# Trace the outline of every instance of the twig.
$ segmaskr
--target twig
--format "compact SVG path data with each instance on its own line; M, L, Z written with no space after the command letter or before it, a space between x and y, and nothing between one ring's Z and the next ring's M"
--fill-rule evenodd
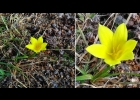
M93 88L99 88L97 87L96 86L84 83L81 84L78 85L82 85L89 86Z
M24 87L27 88L24 84L17 79L16 78L14 75L12 75L14 79Z
M18 34L21 34L18 30L13 24L12 26Z
M75 42L77 44L78 41L81 35L81 33L77 38ZM76 45L75 46L76 48Z
M79 60L81 61L83 58L87 53L87 51L85 51L85 53L81 56L80 56Z
M125 23L127 26L127 24L130 19L132 15L132 13L130 13Z
M103 88L105 88L108 82L116 78L117 78L119 77L114 77L112 78L111 78L104 84Z
M9 30L9 29L2 15L1 18L6 27L7 30Z
M25 55L12 43L11 43L18 51L20 54Z
M76 56L80 57L80 56L76 51L75 54Z
M78 24L77 24L80 31L82 37L86 45L87 47L88 45L88 44L85 37L83 32L79 26Z
M140 57L135 57L136 61L138 59L140 59Z
M103 25L105 25L107 22L115 13L112 13L110 16Z
M118 14L119 13L116 13L113 23L112 28L111 26L111 31L113 27Z

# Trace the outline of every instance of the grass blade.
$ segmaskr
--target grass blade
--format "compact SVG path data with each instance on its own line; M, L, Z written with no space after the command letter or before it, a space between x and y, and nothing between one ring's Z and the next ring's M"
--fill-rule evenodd
M85 80L90 80L94 77L90 74L85 74L87 75L78 76L76 77L76 81Z
M76 69L84 75L87 74L85 70L78 68L80 67L75 66Z

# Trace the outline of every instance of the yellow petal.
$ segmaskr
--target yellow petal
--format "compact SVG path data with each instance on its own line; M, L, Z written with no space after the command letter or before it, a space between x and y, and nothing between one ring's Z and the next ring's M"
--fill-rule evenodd
M33 50L34 52L39 53L41 51L39 50Z
M27 47L25 48L31 49L29 50L34 50L34 45L29 44L25 46Z
M104 26L100 24L99 23L98 33L101 44L109 46L110 43L112 43L113 33L110 29L105 26Z
M32 50L37 53L40 52L41 52L41 48L37 48L37 49Z
M41 35L38 39L39 44L40 43L43 43L43 39Z
M107 47L103 45L99 44L95 44L88 46L86 49L88 52L96 57L101 58L106 58L107 54L106 53Z
M47 43L43 43L42 46L42 50L46 50Z
M132 52L136 46L137 42L138 41L132 40L128 40L125 44L123 48L124 49L124 53L127 52Z
M119 59L122 60L130 60L134 59L134 55L132 51L130 52L126 52L123 54L122 55Z
M105 62L106 63L111 66L113 66L117 64L120 64L121 63L120 60L117 59L115 60L108 58L110 59L106 59L104 60Z
M37 43L37 39L36 39L33 37L31 37L30 41L32 44L36 44Z
M122 24L119 25L116 30L113 37L113 43L116 47L117 45L117 44L121 43L125 43L127 40L128 34L126 26L123 22Z

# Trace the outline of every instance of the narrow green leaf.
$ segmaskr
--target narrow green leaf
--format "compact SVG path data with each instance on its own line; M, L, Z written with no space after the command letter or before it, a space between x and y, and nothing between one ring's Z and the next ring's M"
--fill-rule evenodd
M95 15L95 13L91 13L90 16L91 20Z
M17 59L25 59L29 57L27 56L21 56L17 57Z
M115 73L111 74L107 73L107 74L103 76L105 77L110 77L120 75L120 73Z
M134 73L122 73L124 74L134 76L138 76L139 78L140 74Z
M10 76L11 75L10 72L5 73L6 76Z
M6 63L2 62L0 62L0 64L13 67L13 65L11 64Z
M75 66L76 69L84 75L87 74L85 70L78 68L80 67Z
M84 70L87 71L89 67L88 64L85 64L84 66Z
M13 41L22 41L22 39L15 37L17 38L12 38Z
M110 77L119 75L124 74L132 76L138 76L139 78L140 74L132 73L115 73L111 74L105 74L107 75L103 77Z
M113 67L107 66L106 68L94 75L92 80L94 81L95 80L99 78L103 78L102 77L107 75L107 72Z
M4 76L5 73L3 69L0 69L0 75L3 76Z
M83 15L79 13L78 14L80 18L79 19L84 22L84 15Z
M80 33L80 30L78 29L76 29L76 33Z
M78 76L76 77L76 81L85 80L90 80L94 77L90 74L85 74L87 75Z

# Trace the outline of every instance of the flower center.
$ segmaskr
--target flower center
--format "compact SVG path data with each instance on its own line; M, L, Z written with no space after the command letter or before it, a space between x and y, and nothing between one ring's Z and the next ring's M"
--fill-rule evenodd
M35 47L35 48L37 51L40 50L41 46L40 42L39 44L38 42Z
M121 49L122 47L120 44L116 46L113 46L112 50L110 51L112 52L106 53L114 60L118 59L121 55L123 50Z

